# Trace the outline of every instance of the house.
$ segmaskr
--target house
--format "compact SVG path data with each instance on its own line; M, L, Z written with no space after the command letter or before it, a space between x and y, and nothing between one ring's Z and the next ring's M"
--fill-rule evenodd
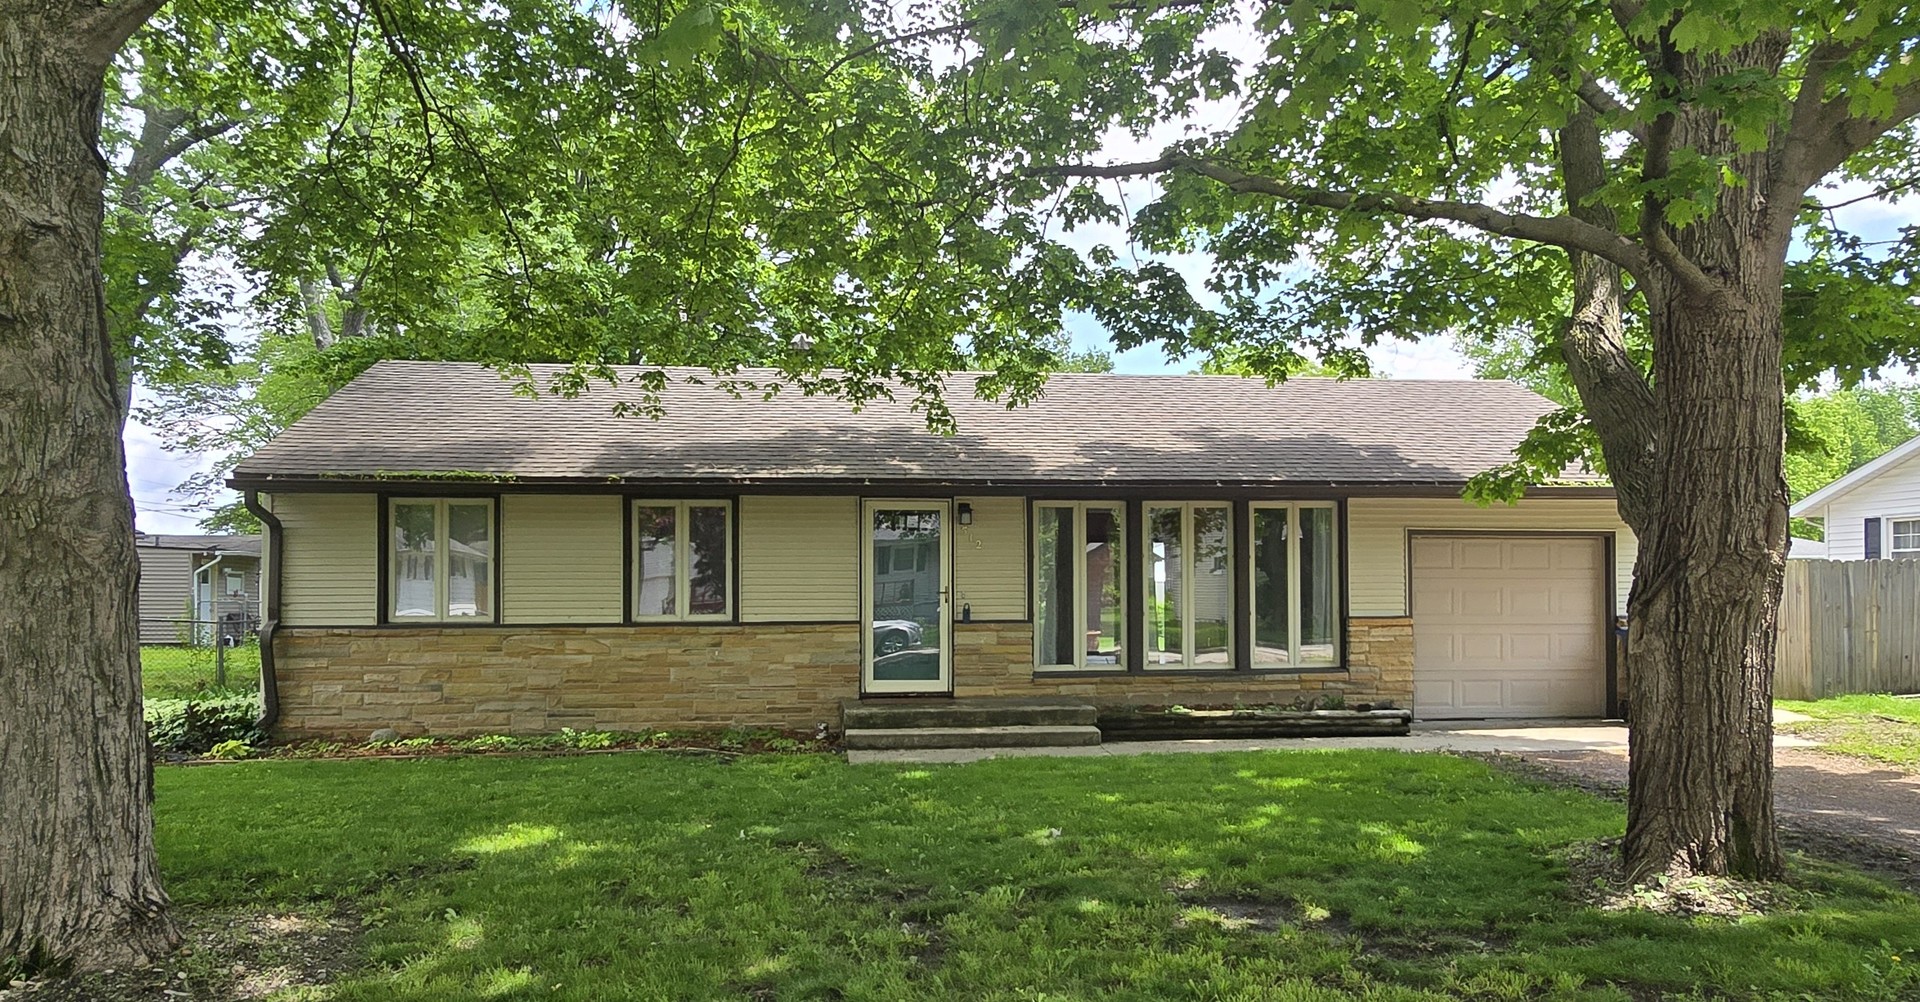
M251 629L258 619L260 591L260 538L255 535L193 535L135 533L135 548L140 570L138 601L141 644L210 643L223 627L234 635Z
M1793 555L1842 560L1893 558L1920 558L1920 436L1916 436L1794 504L1790 513L1795 517L1822 521L1824 529L1824 547L1818 551L1795 540Z
M706 370L667 369L658 418L632 415L650 402L633 368L577 397L519 395L493 370L455 362L381 362L237 467L231 479L267 528L268 713L284 736L356 736L387 726L404 734L741 726L810 727L837 719L842 700L884 696L1069 696L1105 704L1289 703L1309 696L1395 702L1426 718L1611 715L1618 705L1612 634L1625 605L1635 546L1605 483L1538 486L1516 505L1477 506L1460 499L1466 479L1502 462L1550 403L1509 382L1294 379L1278 387L1241 377L1056 374L1025 408L975 398L971 375L947 380L956 434L933 435L905 398L854 409L833 397L732 391Z

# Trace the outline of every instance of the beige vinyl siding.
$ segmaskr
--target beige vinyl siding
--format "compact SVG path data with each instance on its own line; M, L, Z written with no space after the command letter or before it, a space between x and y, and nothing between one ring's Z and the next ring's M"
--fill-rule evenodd
M860 619L858 579L858 499L853 497L751 496L741 498L737 504L738 534L739 615L743 621L852 622Z
M956 499L972 506L973 522L971 526L954 525L954 569L958 603L968 605L974 620L1025 620L1027 616L1027 501L1020 497L979 497ZM962 610L957 603L953 611L957 619Z
M1457 498L1401 499L1355 498L1348 503L1349 614L1356 616L1407 616L1407 538L1409 530L1590 531L1615 533L1615 615L1624 615L1637 542L1621 520L1611 498L1527 498L1513 506L1498 503L1482 508Z
M376 622L378 586L377 515L376 497L371 494L280 494L269 497L269 507L283 526L282 626L370 625Z
M501 595L503 623L618 623L623 614L623 499L614 495L506 495L502 499Z

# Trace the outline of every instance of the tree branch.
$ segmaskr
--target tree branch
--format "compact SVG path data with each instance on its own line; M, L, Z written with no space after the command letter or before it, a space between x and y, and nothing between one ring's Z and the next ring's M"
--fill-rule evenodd
M1636 110L1605 89L1594 75L1583 72L1578 82L1574 84L1575 92L1592 111L1622 119L1624 123L1620 127L1637 138L1645 139L1645 129L1643 125L1629 124Z
M1034 168L1037 176L1088 178L1127 178L1183 171L1213 179L1236 193L1268 195L1287 201L1339 211L1394 214L1413 219L1458 222L1487 233L1588 252L1616 264L1630 272L1643 274L1650 262L1643 248L1618 233L1570 216L1542 216L1507 212L1482 203L1424 199L1393 192L1364 192L1318 188L1251 174L1198 158L1175 155L1153 161L1112 165L1068 165Z
M1800 108L1795 108L1793 130L1787 155L1790 174L1785 180L1799 187L1791 194L1796 205L1803 193L1854 155L1864 150L1886 132L1920 115L1920 79L1894 90L1894 108L1884 117L1851 114L1848 94L1822 101L1817 109L1808 110L1803 123Z
M1624 318L1627 296L1620 267L1579 250L1568 250L1573 282L1573 309L1561 334L1560 349L1594 430L1613 481L1621 516L1637 534L1646 532L1655 515L1660 481L1660 412L1651 388L1626 348ZM1571 215L1607 230L1617 230L1618 221L1612 208L1592 197L1606 186L1606 159L1594 111L1576 110L1559 134L1559 154L1565 196Z
M166 4L167 0L123 0L113 4L103 4L83 19L76 33L79 52L104 70L114 59L127 40Z

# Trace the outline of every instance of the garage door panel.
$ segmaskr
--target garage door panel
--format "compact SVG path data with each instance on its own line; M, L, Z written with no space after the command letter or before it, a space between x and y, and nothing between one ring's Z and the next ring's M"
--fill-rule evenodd
M1448 568L1454 566L1454 549L1449 540L1436 538L1415 539L1413 546L1413 565L1415 569Z
M1506 662L1512 665L1547 665L1556 659L1557 647L1554 635L1542 633L1525 633L1509 632L1507 636L1507 653Z
M1547 591L1536 591L1529 589L1511 589L1511 596L1507 606L1508 613L1515 618L1524 617L1530 621L1555 614L1556 600L1561 597L1557 590Z
M1501 637L1478 633L1450 634L1449 648L1453 656L1446 659L1449 664L1458 665L1505 660Z
M1604 547L1599 540L1514 537L1416 537L1412 587L1415 649L1414 711L1425 719L1480 717L1590 716L1604 711L1605 669Z
M1598 569L1600 561L1600 547L1590 542L1563 541L1555 545L1553 567L1557 569L1575 571L1594 571Z
M1446 616L1456 612L1455 601L1455 592L1450 588L1435 588L1417 587L1414 591L1413 609L1416 616L1422 614Z
M1505 541L1499 540L1462 539L1457 541L1457 548L1452 565L1464 569L1500 570L1507 558Z
M1461 615L1472 617L1502 617L1506 611L1505 590L1497 584L1476 584L1461 589L1458 593L1456 607Z
M1550 570L1554 565L1556 546L1550 542L1533 543L1516 541L1508 544L1506 554L1507 560L1497 569L1504 570Z
M1586 665L1603 662L1604 655L1596 636L1590 632L1558 634L1554 639L1556 647L1552 660L1563 663L1570 662Z

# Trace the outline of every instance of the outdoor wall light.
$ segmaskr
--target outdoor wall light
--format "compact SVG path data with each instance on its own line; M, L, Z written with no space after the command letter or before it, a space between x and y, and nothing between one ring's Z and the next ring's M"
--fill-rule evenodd
M959 525L966 526L970 526L973 521L973 509L969 503L962 502L957 505L957 519Z

